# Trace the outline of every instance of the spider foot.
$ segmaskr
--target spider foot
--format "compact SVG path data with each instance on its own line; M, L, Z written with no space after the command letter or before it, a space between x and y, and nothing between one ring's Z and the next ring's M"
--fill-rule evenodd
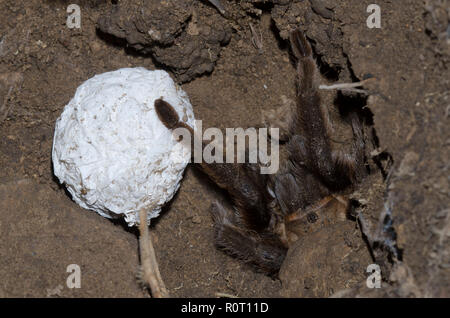
M217 202L212 205L211 212L214 223L214 233L216 245L228 254L237 258L253 266L259 271L267 274L273 276L277 274L285 257L287 250L279 238L274 233L259 233L242 228L235 213L228 211L220 204Z

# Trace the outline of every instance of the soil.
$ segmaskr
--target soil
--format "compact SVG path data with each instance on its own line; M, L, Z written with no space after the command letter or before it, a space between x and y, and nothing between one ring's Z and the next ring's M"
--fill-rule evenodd
M268 116L283 116L276 111L296 100L296 74L287 39L290 30L300 27L311 41L325 84L354 82L373 77L364 87L368 94L348 95L329 91L329 108L358 107L366 120L367 164L371 173L352 194L352 209L347 217L331 223L320 222L290 249L278 279L273 279L226 255L214 247L210 206L215 200L227 201L227 197L200 172L189 165L178 193L151 228L162 276L172 297L214 297L219 293L242 297L351 297L355 296L398 297L450 296L449 120L450 112L450 2L445 0L413 1L376 1L381 9L381 28L367 28L367 7L374 1L288 0L220 0L226 11L222 14L208 1L147 1L145 6L139 1L76 1L0 0L0 234L0 297L149 297L136 280L139 266L137 231L120 221L111 221L77 206L53 176L51 154L54 124L79 85L96 74L124 67L142 67L167 70L189 95L197 119L203 119L203 127L261 127ZM380 264L383 281L381 289L370 289L366 286L367 266L373 263ZM79 264L82 273L81 288L68 288L66 282L69 264ZM67 6L73 3L81 7L81 28L67 28Z

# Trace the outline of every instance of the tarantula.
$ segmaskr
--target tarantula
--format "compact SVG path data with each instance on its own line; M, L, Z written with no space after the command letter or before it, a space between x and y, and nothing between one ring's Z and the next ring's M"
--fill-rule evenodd
M310 212L332 213L330 211L347 211L348 201L341 193L359 181L365 175L364 162L364 144L362 123L356 111L349 115L353 134L351 150L346 153L333 149L327 111L321 104L321 98L318 87L319 74L310 44L301 31L297 29L290 33L291 48L297 64L298 80L297 105L292 117L289 129L289 138L286 145L288 156L283 168L275 175L264 175L259 173L258 164L196 163L218 186L226 190L231 198L234 209L230 211L216 201L211 208L216 245L230 254L255 266L258 270L271 275L277 274L285 257L288 248L298 237L296 233L296 223L305 215L315 215ZM184 123L169 103L159 99L155 103L155 109L160 119L168 129L187 128L194 136L193 129Z

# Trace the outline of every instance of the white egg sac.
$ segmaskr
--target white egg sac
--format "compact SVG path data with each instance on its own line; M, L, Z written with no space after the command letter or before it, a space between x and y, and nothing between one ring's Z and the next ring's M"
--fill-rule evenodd
M194 114L187 95L184 91L177 87L167 72L159 70L151 71L141 68L125 68L97 75L80 85L71 101L66 105L63 112L56 122L52 154L54 173L70 192L74 201L84 208L96 211L101 215L109 218L123 215L130 226L139 223L139 209L148 208L148 220L159 215L162 206L171 199L178 189L185 168L190 159L190 150L175 140L172 134L159 120L154 108L154 100L161 98L171 104L187 124L194 128Z

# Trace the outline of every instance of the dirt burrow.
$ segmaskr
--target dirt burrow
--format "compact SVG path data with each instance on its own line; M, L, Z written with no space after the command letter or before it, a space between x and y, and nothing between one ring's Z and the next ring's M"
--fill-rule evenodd
M209 206L215 199L227 200L199 171L188 168L180 191L154 227L155 245L165 282L174 297L214 296L217 292L249 297L298 296L448 296L448 223L448 104L449 89L448 64L448 39L444 12L449 12L445 1L428 1L425 5L412 1L397 2L381 1L382 29L369 29L366 25L368 1L349 1L337 4L332 1L221 1L226 11L223 15L205 1L166 1L163 7L150 0L143 8L135 0L114 5L107 1L79 1L82 11L82 29L68 29L65 24L67 2L50 0L43 5L38 1L3 1L2 20L6 22L0 28L0 102L6 101L0 109L4 118L0 128L4 137L0 143L0 181L5 199L0 225L5 246L0 249L3 284L0 289L1 296L146 296L134 283L134 273L138 267L136 233L120 223L113 223L77 207L57 184L52 175L50 157L54 122L81 82L99 73L123 67L139 66L167 69L189 94L197 117L202 119L205 126L224 127L245 127L262 125L263 116L295 100L295 74L286 39L289 31L299 26L311 40L324 80L330 83L356 81L371 77L376 78L365 86L369 96L341 96L335 106L331 94L329 107L359 107L367 122L366 134L369 138L367 158L371 173L353 195L354 208L350 218L333 225L320 227L290 250L279 281L254 272L248 267L216 250L213 244ZM80 290L71 290L64 286L68 262L80 264L88 279ZM381 265L384 280L382 289L370 290L365 284L367 266L375 261ZM65 249L60 249L62 235Z

